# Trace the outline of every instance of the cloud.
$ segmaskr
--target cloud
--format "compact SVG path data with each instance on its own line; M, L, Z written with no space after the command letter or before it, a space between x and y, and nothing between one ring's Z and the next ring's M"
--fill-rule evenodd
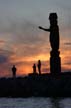
M0 76L3 76L1 77L6 76L11 76L11 71L10 73L11 69L11 68L13 64L12 64L10 59L12 58L10 57L14 55L14 52L8 50L0 49Z
M61 58L62 62L61 61L62 66L61 64L62 68L62 71L70 71L71 69L71 59L70 50L69 52L65 51L67 52L65 53L63 58Z
M0 26L0 32L7 33L11 33L12 34L11 41L12 39L13 43L17 43L20 44L18 43L32 44L37 44L39 41L39 43L44 41L41 40L45 40L46 42L46 38L47 38L43 32L41 31L38 29L38 26L40 25L37 25L34 23L30 21L23 19L24 20L18 19L17 21L13 20L11 20L7 21L7 24L3 25L5 24L1 25ZM41 33L42 32L42 36Z
M5 42L4 40L0 40L0 44L2 43L6 43Z
M8 58L6 56L2 55L0 55L0 64L2 64L8 62Z
M5 45L5 41L0 39L0 48L1 48Z
M14 52L8 50L0 49L0 65L4 64L5 63L9 65L10 63L10 57L14 55Z
M71 42L66 42L68 43L63 43L66 45L71 46Z
M5 49L7 49L13 52L15 51L15 53L18 57L18 55L21 56L25 56L23 57L28 56L33 56L43 53L47 53L48 50L49 52L48 37L49 39L48 34L44 33L43 31L38 29L38 25L37 27L36 24L32 22L28 21L24 19L25 20L12 21L8 22L9 24L10 25L6 27L3 29L3 33L4 32L8 33L7 32L10 34L7 34L3 37L6 39L5 46L2 47Z
M14 53L15 52L4 49L0 49L0 54L3 55L8 56L8 57L14 54Z
M64 63L64 65L71 65L71 61Z

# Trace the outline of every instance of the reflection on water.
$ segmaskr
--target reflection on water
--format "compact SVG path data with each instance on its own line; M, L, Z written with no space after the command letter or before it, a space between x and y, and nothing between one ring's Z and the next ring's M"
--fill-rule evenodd
M52 108L71 108L71 98L51 98L51 100Z
M63 108L63 106L61 106L60 101L60 99L58 98L51 98L51 100L52 108Z
M0 108L71 108L71 98L37 98L31 97L33 98L0 98Z

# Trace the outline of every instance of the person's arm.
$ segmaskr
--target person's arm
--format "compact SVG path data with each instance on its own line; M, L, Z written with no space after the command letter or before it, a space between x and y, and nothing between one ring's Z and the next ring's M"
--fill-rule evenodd
M39 26L39 29L41 29L45 31L49 31L50 33L50 29L42 28L44 27Z

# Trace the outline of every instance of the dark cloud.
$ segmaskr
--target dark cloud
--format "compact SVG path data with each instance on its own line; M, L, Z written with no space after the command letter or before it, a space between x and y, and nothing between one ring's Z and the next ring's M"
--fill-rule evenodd
M14 52L7 50L0 49L0 64L6 63L6 64L10 63L10 58L14 53Z
M3 49L0 49L0 53L1 55L10 56L14 54L14 52L12 51L7 50Z
M11 71L10 73L12 65L12 64L10 60L10 57L15 53L12 51L1 49L0 49L0 76L4 77L5 76L11 76Z
M71 65L71 61L64 63L64 65Z
M63 43L66 45L71 45L71 42L66 42L68 43Z
M6 56L2 55L0 55L0 64L2 64L8 62L8 58Z

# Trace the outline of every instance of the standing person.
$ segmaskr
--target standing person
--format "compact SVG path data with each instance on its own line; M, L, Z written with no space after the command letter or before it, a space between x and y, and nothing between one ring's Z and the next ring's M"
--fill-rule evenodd
M12 68L13 77L15 78L16 76L16 70L17 70L14 64Z
M33 73L36 74L36 64L33 64Z
M38 60L38 64L37 64L39 75L41 74L41 62L42 61Z

